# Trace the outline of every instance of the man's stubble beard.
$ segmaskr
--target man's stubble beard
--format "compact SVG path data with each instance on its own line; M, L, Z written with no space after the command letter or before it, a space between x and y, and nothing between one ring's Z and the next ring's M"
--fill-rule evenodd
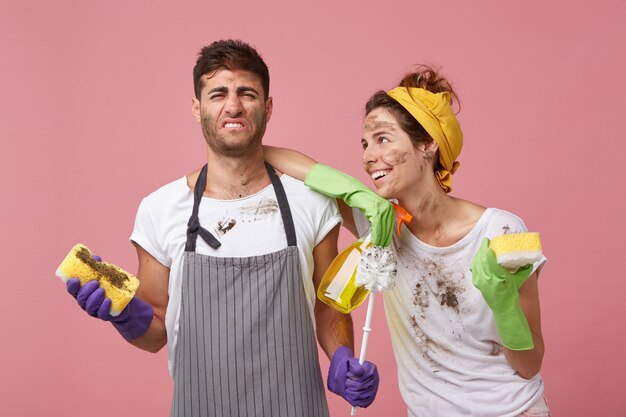
M262 142L266 127L266 116L264 112L255 122L258 130L250 138L239 141L235 143L230 143L220 134L214 128L215 124L211 118L201 115L201 125L203 134L208 145L215 154L230 157L241 157L253 154L258 150Z

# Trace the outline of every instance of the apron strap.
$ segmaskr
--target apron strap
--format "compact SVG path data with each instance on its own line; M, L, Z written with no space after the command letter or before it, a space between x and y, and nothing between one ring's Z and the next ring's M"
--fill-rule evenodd
M221 244L211 233L200 225L198 215L199 207L206 185L206 180L208 164L205 164L201 170L196 182L194 189L194 201L192 214L188 222L186 247L185 245L185 251L190 252L195 252L198 233L208 245L214 249L220 248Z
M293 219L286 194L282 183L276 173L274 169L269 163L265 162L266 167L276 195L284 226L287 240L288 246L297 246L297 241L294 223L293 224Z
M194 188L194 201L192 213L187 226L187 239L185 247L185 252L195 252L197 239L198 234L213 250L218 248L222 245L211 233L200 225L198 216L200 203L205 190L208 164L205 164L201 170ZM288 246L297 246L297 240L292 216L287 197L284 188L273 167L265 161L266 168L274 189L281 214L285 230Z

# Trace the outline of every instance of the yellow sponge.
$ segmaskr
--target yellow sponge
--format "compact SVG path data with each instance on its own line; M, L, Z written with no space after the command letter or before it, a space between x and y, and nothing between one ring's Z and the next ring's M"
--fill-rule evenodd
M92 280L97 280L102 288L104 288L106 297L112 299L112 304L110 314L116 317L123 310L134 296L139 285L139 281L136 277L113 264L95 261L91 256L92 254L88 248L82 244L77 244L70 251L56 271L56 275L66 283L71 277L80 279L81 286Z
M532 264L540 260L543 255L539 233L527 232L529 233L515 233L498 236L491 239L489 246L495 253L498 263L506 269L514 271L526 265Z

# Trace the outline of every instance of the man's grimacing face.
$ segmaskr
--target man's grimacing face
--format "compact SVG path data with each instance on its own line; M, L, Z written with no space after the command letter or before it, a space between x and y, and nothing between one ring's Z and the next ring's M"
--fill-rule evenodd
M228 156L239 156L254 152L260 144L272 112L272 98L264 99L264 91L259 76L249 71L220 69L214 72L203 75L203 87L200 93L200 99L194 98L192 104L192 111L197 120L201 123L203 133L209 147L217 154Z

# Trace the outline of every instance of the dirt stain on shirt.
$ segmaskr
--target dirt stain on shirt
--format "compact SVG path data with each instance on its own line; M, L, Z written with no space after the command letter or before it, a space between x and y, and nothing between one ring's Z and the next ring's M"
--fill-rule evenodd
M262 198L257 203L247 206L245 206L240 209L240 214L249 221L255 221L279 211L279 207L277 201L274 199L266 198Z
M214 229L219 236L222 236L232 229L236 224L236 220L231 218L225 218L221 220L220 220Z
M453 269L450 269L431 258L425 258L421 259L415 258L411 263L411 269L415 269L418 274L418 278L413 290L413 304L417 307L421 308L424 313L430 306L430 302L429 298L433 298L438 301L441 306L449 308L457 314L460 314L460 301L464 292L464 287L459 280L462 279Z
M440 302L442 306L446 306L454 310L457 314L460 313L459 306L459 301L457 295L461 292L459 288L456 284L449 280L439 279L437 282L437 286L440 290L439 295Z
M427 335L424 332L419 325L415 316L410 316L411 325L415 334L417 343L420 345L420 349L422 356L430 362L431 366L436 369L440 367L440 364L435 361L431 355L435 352L446 353L450 353L449 349L443 345L435 341Z
M492 346L490 353L489 352L490 356L499 356L501 353L502 355L502 349L501 345L496 342L493 341L491 342Z

